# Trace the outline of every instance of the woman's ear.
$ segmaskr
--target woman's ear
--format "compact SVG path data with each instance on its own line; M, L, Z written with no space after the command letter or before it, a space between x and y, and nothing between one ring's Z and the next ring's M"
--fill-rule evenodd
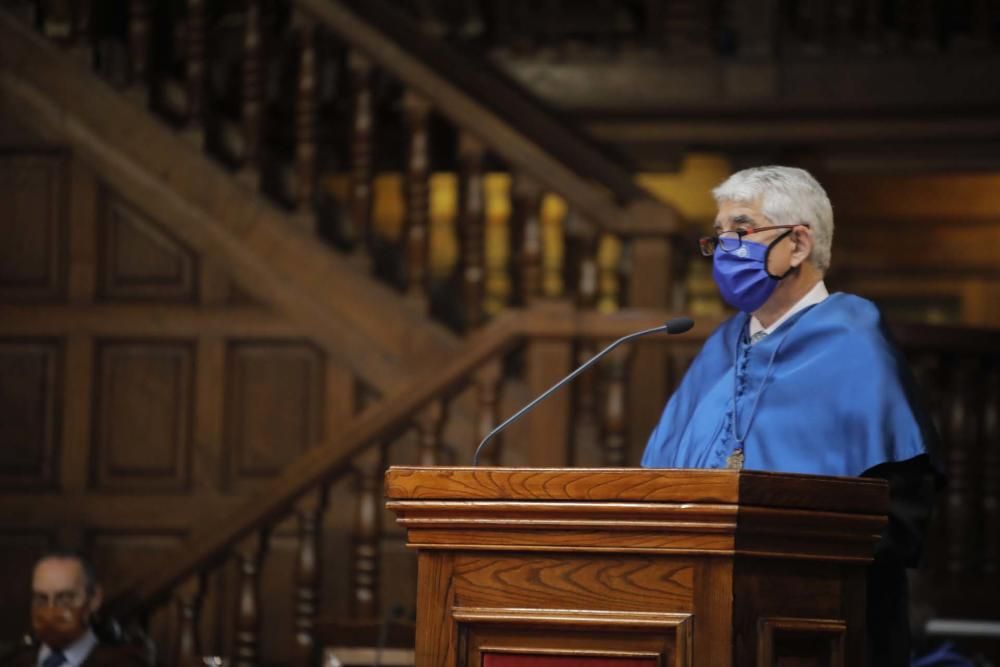
M790 267L799 267L810 255L813 248L813 242L810 229L803 225L799 225L794 228L792 233L793 249L790 258Z

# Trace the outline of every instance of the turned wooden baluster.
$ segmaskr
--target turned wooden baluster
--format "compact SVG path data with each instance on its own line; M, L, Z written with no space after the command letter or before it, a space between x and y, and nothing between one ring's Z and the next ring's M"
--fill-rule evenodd
M202 665L198 627L202 597L203 582L200 576L194 576L187 580L174 591L174 604L176 609L178 628L174 650L174 664L180 667L194 667Z
M315 631L315 621L319 607L321 574L320 529L324 506L324 495L321 489L309 494L296 505L296 513L298 520L298 547L295 573L294 602L295 645L295 656L296 664L305 667L316 664L317 650Z
M381 508L382 452L380 447L371 447L354 460L357 484L357 501L353 540L352 591L351 610L354 617L360 619L376 619L379 613L378 578L380 559Z
M912 4L916 6L912 9L915 15L912 30L912 45L915 50L925 52L937 51L937 35L936 2L932 0L915 0Z
M597 246L596 269L597 273L596 282L596 307L599 312L606 313L614 312L620 309L622 305L622 248L618 240L609 234L602 237Z
M859 10L861 14L860 23L860 35L863 50L870 53L882 51L883 29L881 17L881 2L876 0L867 0Z
M515 304L527 306L536 300L542 291L542 250L540 212L543 192L540 185L531 177L518 172L514 177L512 189L512 212L510 228L511 266L511 281Z
M442 433L446 416L446 406L443 400L432 401L417 417L416 424L418 439L418 465L425 466L431 466L438 465L440 454L442 450Z
M475 373L475 382L478 410L476 423L477 427L474 440L477 445L500 422L500 387L503 376L503 367L502 360L498 358L488 362ZM502 444L502 435L498 435L484 448L482 459L485 465L500 465Z
M629 362L633 349L627 345L613 350L600 364L602 408L601 421L601 440L604 459L604 465L611 467L622 467L626 465L628 443L627 390Z
M567 266L572 266L567 260L567 255L572 254L571 235L567 233L568 226L573 223L567 211L560 206L556 198L549 196L543 198L542 213L543 217L542 240L542 296L547 299L560 299L565 296L566 288L565 272Z
M300 212L309 212L314 199L316 176L316 134L317 80L316 24L313 18L304 12L297 12L295 18L299 35L299 61L297 95L295 111L296 167L297 185L296 202Z
M971 397L969 388L975 385L973 379L975 375L964 360L953 365L948 402L947 422L945 436L948 448L947 527L948 531L947 570L954 575L962 573L968 565L970 534L970 519L973 499L970 481L970 457L975 440L972 436L974 415L968 413Z
M148 72L149 35L150 25L149 0L129 0L129 21L128 25L129 37L129 78L132 85L145 86Z
M348 56L348 65L351 75L353 102L353 111L351 145L351 158L350 205L347 228L343 231L349 242L364 244L366 251L369 246L372 202L374 157L374 106L372 80L372 66L370 60L359 52L353 51Z
M265 538L259 534L255 534L242 542L236 549L236 557L239 571L238 598L234 658L234 666L239 667L257 667L259 658L260 622L260 569L266 542Z
M48 39L63 45L70 45L73 40L74 18L74 8L70 0L45 0L41 4L44 15L42 26L42 34Z
M186 51L185 71L188 97L187 119L189 127L196 130L201 128L203 123L203 108L205 81L206 59L206 37L205 0L187 0Z
M803 0L803 7L804 18L802 35L805 50L810 53L819 53L827 51L829 34L829 19L827 3L823 0Z
M465 326L470 329L480 326L484 319L483 303L485 270L484 260L485 204L483 174L484 144L464 131L460 137L459 154L461 166L461 194L459 224L461 255L459 259L459 279Z
M983 550L983 561L986 574L995 575L1000 571L1000 532L997 528L1000 524L1000 357L995 357L986 377L980 441L984 447L982 503L983 515L981 526L985 527Z
M565 227L565 266L570 267L570 276L575 276L577 305L582 309L591 309L596 305L598 272L597 267L597 236L595 228L571 211L567 216Z
M408 293L412 296L422 296L426 293L427 281L427 266L429 258L429 211L428 207L430 159L429 148L429 129L428 124L430 109L429 103L413 91L407 91L404 97L404 106L409 132L409 143L405 185L406 195L406 214L402 238L405 245L406 281Z
M261 125L261 111L263 102L261 28L261 7L260 0L246 0L244 38L243 42L244 50L242 66L242 123L245 147L244 156L244 166L255 170L258 166Z
M972 28L971 38L973 47L979 50L987 50L991 48L993 27L1000 13L1000 7L992 0L974 0L973 6L971 10L972 16L971 24Z

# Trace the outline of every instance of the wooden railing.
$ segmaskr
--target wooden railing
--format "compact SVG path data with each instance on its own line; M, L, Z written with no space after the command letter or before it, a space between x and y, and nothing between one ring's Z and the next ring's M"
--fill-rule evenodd
M627 253L599 253L605 245L640 238L669 244L680 229L680 215L633 182L634 175L488 67L415 30L404 16L383 1L351 3L340 0L247 1L237 5L190 0L154 7L148 0L128 0L113 11L107 3L26 0L8 3L42 31L228 167L240 181L285 205L302 225L330 243L357 255L362 265L457 326L472 329L487 319L484 295L490 273L501 286L496 300L518 306L542 295L616 307L628 303L622 278ZM485 179L494 173L507 175L506 228L509 250L490 266L484 250L487 218ZM393 230L373 225L374 190L378 174L401 174L402 216ZM430 198L432 175L443 172L458 175L458 208L442 236L432 226ZM542 229L542 201L553 194L566 203L558 235ZM458 249L454 259L443 257L450 236ZM127 23L114 20L127 4Z
M866 58L874 54L959 52L982 53L996 52L995 28L999 8L991 2L937 3L927 0L886 4L880 0L861 0L835 5L817 0L743 0L706 3L695 0L650 0L581 4L572 0L554 0L540 5L532 0L471 0L464 3L411 2L392 0L396 5L409 10L422 28L456 42L468 41L489 49L528 52L545 50L559 52L571 43L577 52L592 48L595 54L640 49L677 57L765 56L809 58L831 55Z
M467 338L461 352L446 367L427 372L421 379L378 402L353 421L338 439L308 452L235 515L204 525L168 563L143 568L144 576L124 582L113 606L117 614L147 616L158 606L173 604L179 620L172 643L172 664L193 664L199 649L199 606L208 575L234 562L239 575L234 644L227 649L239 665L258 665L260 610L275 605L261 596L260 575L268 554L268 539L277 525L292 518L298 526L294 581L283 591L292 598L297 664L314 664L322 562L318 546L322 541L325 490L345 474L354 473L358 482L350 567L337 575L350 579L351 611L356 618L378 619L381 566L381 477L390 443L408 433L416 434L416 456L390 463L430 465L442 463L443 438L449 407L462 397L472 397L479 418L471 446L503 416L496 398L513 379L503 369L523 347L560 341L579 349L592 349L595 343L661 323L666 314L647 311L624 311L612 316L577 313L567 317L542 309L505 314ZM1000 494L1000 355L991 344L997 332L946 329L908 325L894 328L924 388L943 438L943 456L950 484L939 500L939 511L921 579L929 585L917 595L940 614L968 611L988 616L990 600L980 592L999 582L998 498ZM619 466L631 464L624 454L628 433L629 349L611 356L573 386L576 411L562 417L576 424L596 422L601 458L590 465ZM671 391L715 322L702 322L688 336L651 338L647 343L667 346L667 366L659 370L670 378ZM486 453L490 463L499 464L510 452L497 443Z
M257 665L259 660L259 622L265 601L261 599L260 574L268 553L268 537L277 525L291 518L297 522L297 563L293 584L287 589L293 600L297 664L315 664L315 629L321 571L319 527L323 525L325 488L352 470L359 478L350 578L353 615L360 618L377 618L381 498L381 480L386 445L410 430L418 434L419 449L416 462L425 466L440 462L441 436L450 405L468 390L476 401L478 439L500 420L498 401L507 354L530 342L561 340L585 345L663 323L664 313L627 311L611 316L578 313L569 317L528 310L503 315L466 339L462 351L446 367L426 372L420 380L384 398L353 420L337 440L310 450L234 515L201 527L169 561L144 565L141 577L125 579L109 608L121 617L147 617L158 605L173 604L178 619L169 654L171 664L195 664L201 645L198 630L204 581L210 574L234 562L239 575L234 643L230 651L237 665ZM627 353L609 357L589 391L603 401L590 400L604 444L602 465L624 465L623 444L627 428L625 406ZM672 360L676 378L689 361L713 323L704 323L683 339ZM499 463L500 442L495 442L483 459Z

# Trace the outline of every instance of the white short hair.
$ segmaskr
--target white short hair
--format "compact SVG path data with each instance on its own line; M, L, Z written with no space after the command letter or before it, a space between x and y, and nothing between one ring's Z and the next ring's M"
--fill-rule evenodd
M803 169L783 166L764 166L746 169L735 173L712 191L717 204L724 202L734 202L759 205L763 213L776 225L809 224L813 241L813 247L809 260L823 273L829 268L834 227L832 205L825 191L812 175Z

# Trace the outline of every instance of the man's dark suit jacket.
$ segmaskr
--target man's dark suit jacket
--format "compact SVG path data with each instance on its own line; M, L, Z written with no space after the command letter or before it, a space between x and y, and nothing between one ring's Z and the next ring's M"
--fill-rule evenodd
M148 667L148 663L144 657L142 651L134 646L127 645L121 646L98 644L83 663L83 667ZM3 663L4 667L36 667L39 650L39 646L30 646L19 652Z

